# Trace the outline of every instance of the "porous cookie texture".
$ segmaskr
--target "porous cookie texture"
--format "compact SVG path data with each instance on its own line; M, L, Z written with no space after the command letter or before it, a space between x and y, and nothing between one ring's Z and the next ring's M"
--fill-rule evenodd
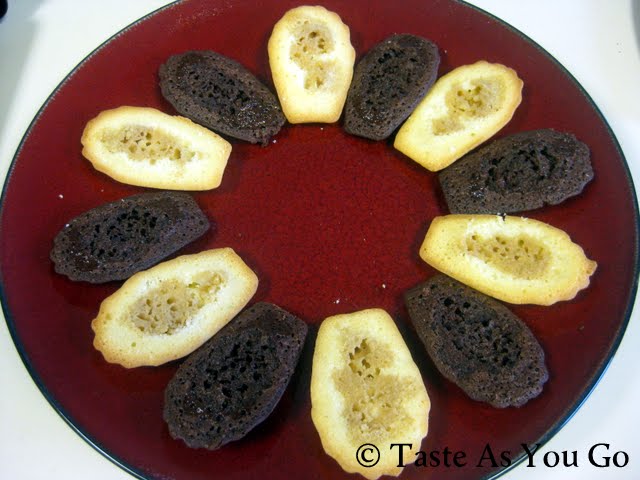
M584 186L594 178L588 147L571 134L548 129L518 133L496 140L459 160L439 173L439 179L450 213L508 213L531 210L548 205L555 205L582 192Z
M405 449L403 458L406 463L412 463L428 430L428 420L430 401L419 371L405 343L392 318L382 309L370 309L333 316L324 320L319 328L313 359L311 382L311 416L326 453L336 460L345 471L359 474L373 480L383 475L399 475L403 469L398 462L399 451L390 451L389 445L393 443L412 443L411 449ZM364 444L375 444L380 452L380 461L374 466L365 469L357 460L358 448Z
M440 59L438 48L433 42L418 36L409 34L397 34L391 36L374 46L357 64L345 105L344 128L348 133L374 140L383 140L390 136L410 114L436 80Z
M269 62L273 80L284 113L289 123L307 123L311 122L330 123L336 122L341 115L353 74L353 68L355 61L355 51L350 41L350 31L337 14L319 6L303 6L288 10L275 25L268 43Z
M249 301L257 289L258 279L254 273L231 248L219 248L192 255L186 255L158 264L150 269L136 273L114 293L103 301L98 314L91 324L94 334L94 347L102 353L106 361L119 364L127 368L142 366L156 366L188 355L203 344L229 322Z
M482 60L473 64L461 66L439 78L397 133L394 143L394 147L429 170L436 171L443 169L492 136L508 123L521 101L523 83L514 70L501 64L491 63Z
M217 334L184 361L166 388L163 415L172 437L183 440L189 447L215 449L245 436L257 425L267 418L281 398L293 374L306 337L307 327L304 322L290 313L273 304L259 303L242 312Z
M98 206L70 220L55 237L50 255L56 272L68 276L71 280L98 283L125 279L137 272L150 267L204 234L210 227L210 222L190 195L180 192L153 192L136 195Z
M516 304L529 304L550 305L559 301L573 299L579 291L587 287L597 266L596 262L588 259L580 246L572 242L568 234L562 230L540 221L514 216L453 214L434 218L430 225L420 249L420 257L431 266L471 287L500 300Z
M168 115L153 108L125 106L104 111L87 123L81 139L83 147L82 154L100 171L120 182L138 186L174 190L208 190L219 186L231 151L231 145L218 135L184 117Z
M444 275L437 275L406 292L405 301L412 322L431 359L443 376L456 384L472 399L488 403L497 408L519 407L540 394L548 377L542 348L526 324L501 303Z
M213 51L191 51L171 56L159 69L160 85L162 94L180 114L198 123L219 133L245 141L266 145L271 137L278 133L285 122L285 118L275 95L256 77L238 62Z

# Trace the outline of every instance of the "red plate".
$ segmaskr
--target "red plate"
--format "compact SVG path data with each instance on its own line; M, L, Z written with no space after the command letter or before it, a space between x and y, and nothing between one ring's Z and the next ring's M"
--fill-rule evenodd
M396 319L424 376L432 402L429 434L421 448L428 451L459 450L466 452L469 464L464 468L406 468L402 478L437 478L447 470L448 478L479 478L499 474L504 468L477 464L487 443L496 452L510 450L513 465L522 452L521 443L545 442L563 425L595 385L622 338L635 293L638 270L638 223L637 206L627 167L617 142L596 107L575 80L539 47L508 26L467 5L451 1L394 3L384 0L343 2L327 0L324 5L338 13L349 27L358 56L391 33L408 32L424 36L438 43L442 54L440 73L481 58L515 68L525 84L523 102L501 135L545 126L572 132L591 147L595 178L578 198L528 214L565 230L599 265L590 287L574 300L549 307L525 306L511 307L532 328L546 351L550 378L541 396L519 409L500 410L472 401L435 371L409 325L401 297L405 290L435 273L418 258L417 249L433 216L447 213L436 177L394 150L388 142L370 142L344 134L339 125L287 125L267 148L233 141L233 152L220 189L193 195L218 228L182 252L231 245L259 275L261 283L254 299L275 302L316 326L325 316L371 307L383 307ZM48 400L77 431L112 460L140 478L211 479L213 474L226 478L338 478L344 472L324 453L310 417L309 384L315 327L312 331L297 373L277 409L268 420L242 440L215 452L192 450L171 439L161 416L163 389L178 365L128 370L106 363L93 348L90 324L101 301L120 285L95 286L72 282L55 274L48 256L54 235L70 218L92 207L144 190L120 184L95 171L82 157L79 140L85 123L101 110L127 104L150 106L174 113L161 96L157 82L158 67L169 55L191 49L213 49L240 61L271 86L266 47L273 24L297 1L216 1L194 0L163 8L111 39L73 71L44 106L21 143L4 190L0 239L3 306L10 330L27 367Z

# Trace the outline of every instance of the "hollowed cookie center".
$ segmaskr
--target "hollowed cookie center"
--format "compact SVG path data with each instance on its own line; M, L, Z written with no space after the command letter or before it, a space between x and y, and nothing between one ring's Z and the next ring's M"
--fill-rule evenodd
M124 153L131 159L137 161L146 161L154 164L159 160L168 159L180 163L186 163L194 157L195 153L189 148L188 144L161 130L140 126L124 126L114 131L110 130L103 133L101 140L110 153Z
M324 26L320 24L314 24L306 21L298 26L294 33L294 41L290 50L290 59L305 72L304 88L309 91L330 90L335 68L335 62L322 57L332 52L335 47L331 36L331 32Z
M480 259L494 268L518 278L530 280L542 277L545 273L550 263L550 253L544 244L532 237L524 234L516 236L499 235L483 236L477 232L466 237L465 244L467 253Z
M193 317L206 304L212 301L224 283L222 276L217 273L205 272L196 277L189 284L174 280L166 281L135 302L130 309L129 317L135 326L142 332L148 334L174 334L186 325L189 319Z
M433 130L436 135L444 135L463 129L465 119L481 119L499 110L504 101L505 93L505 86L503 80L498 77L483 77L454 84L445 95L445 102L447 109L447 114L432 121Z
M349 353L347 365L334 374L335 383L345 399L345 409L343 413L348 422L348 430L354 444L386 439L396 431L401 431L411 425L411 416L399 404L398 399L407 397L414 387L392 375L381 373L381 369L389 366L393 353L386 347L364 337Z

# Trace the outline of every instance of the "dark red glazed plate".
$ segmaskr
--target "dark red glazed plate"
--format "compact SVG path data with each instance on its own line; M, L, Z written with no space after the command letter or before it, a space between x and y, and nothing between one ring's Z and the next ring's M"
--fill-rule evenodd
M373 307L384 307L396 320L424 377L432 402L429 434L421 446L424 451L464 451L468 459L466 467L406 467L401 478L483 478L500 474L508 467L478 464L487 443L495 453L508 450L515 465L522 452L521 444L544 443L564 424L596 384L621 340L635 295L638 272L638 209L626 163L611 131L585 92L560 65L523 35L472 7L451 0L403 2L403 9L388 1L323 2L349 25L358 57L391 33L407 32L424 36L439 44L442 56L441 73L482 58L513 67L525 83L522 105L499 136L524 130L549 127L572 132L590 146L596 177L578 198L527 214L566 230L599 265L590 287L571 301L547 307L512 306L536 334L546 352L550 378L542 394L522 408L500 410L472 401L437 373L416 339L402 302L402 292L435 273L418 258L418 247L433 216L448 213L435 176L394 150L389 142L371 142L346 135L338 125L287 125L267 148L236 142L220 189L193 195L218 227L181 253L231 245L259 275L261 284L253 301L271 301L295 313L313 326L299 369L278 407L267 421L242 440L215 452L191 450L171 439L162 420L162 391L178 365L128 370L106 363L93 348L90 323L103 299L118 288L119 283L98 286L72 282L55 274L48 257L54 235L69 219L90 208L144 190L120 184L97 172L81 156L79 138L86 122L101 110L122 105L152 106L174 114L157 86L157 68L169 55L193 49L213 49L241 62L271 86L266 47L273 23L299 2L275 0L192 0L161 9L112 38L69 75L43 107L27 133L16 156L3 193L0 245L3 308L10 330L27 367L48 400L81 435L113 461L140 478L204 479L217 478L337 478L348 476L324 452L310 418L309 387L311 360L317 325L329 315Z

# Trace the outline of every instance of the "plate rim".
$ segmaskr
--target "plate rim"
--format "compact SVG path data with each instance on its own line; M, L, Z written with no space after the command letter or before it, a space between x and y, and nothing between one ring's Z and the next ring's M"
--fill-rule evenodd
M627 160L616 136L611 126L603 113L591 96L577 79L566 67L541 45L526 34L507 22L481 8L471 4L464 0L452 0L463 4L489 17L529 43L539 52L554 64L564 76L566 76L593 109L605 127L606 131L621 159L624 173L630 189L633 209L635 241L633 256L634 260L633 271L633 278L624 314L624 319L621 323L614 339L606 356L600 362L599 366L581 393L565 411L565 415L552 425L541 438L536 441L542 449L574 416L584 404L602 379L611 364L624 337L636 303L640 304L638 296L638 290L640 278L640 246L638 240L640 240L640 213L636 189ZM522 463L527 457L525 453L503 469L493 474L484 476L479 480L494 480L512 470Z
M90 446L115 465L136 478L142 480L152 480L153 477L149 476L112 453L79 427L71 416L48 389L32 363L18 335L12 313L8 306L3 272L0 268L0 303L11 339L24 366L40 392L54 410L74 432ZM638 299L638 290L640 278L640 245L636 240L633 255L633 280L631 284L623 318L607 353L600 361L598 367L575 400L568 406L559 420L550 426L542 436L534 442L542 448L573 418L596 388L610 366L625 335L633 311ZM638 196L628 163L618 140L608 121L596 103L583 86L567 68L540 44L520 30L501 18L465 0L448 0L473 10L487 17L528 43L555 66L573 85L594 111L604 126L607 134L622 161L623 172L631 194L635 238L640 240L640 210L638 202ZM6 173L0 197L0 220L4 218L6 191L12 177L18 158L32 131L44 112L63 86L88 62L104 48L114 40L160 12L173 8L189 0L175 0L167 4L153 10L133 21L107 38L81 59L62 79L52 90L29 123L17 147ZM528 457L523 453L506 467L479 478L479 480L494 480L515 469ZM0 221L0 236L3 228Z

